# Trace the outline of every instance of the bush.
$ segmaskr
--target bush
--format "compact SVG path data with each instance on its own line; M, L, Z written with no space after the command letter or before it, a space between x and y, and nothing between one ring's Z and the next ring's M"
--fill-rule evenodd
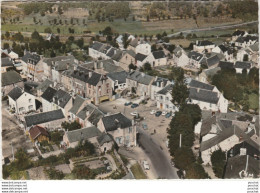
M58 170L53 169L55 168L51 168L46 170L45 171L50 179L53 180L60 180L64 178L64 176L63 172L62 172Z
M214 173L215 173L216 177L221 178L223 178L224 169L226 162L226 157L225 152L224 152L220 149L218 150L213 152L211 156L211 161Z
M72 172L76 179L95 179L95 177L97 174L95 172L84 165L82 166L83 165L74 167L74 170L73 168Z

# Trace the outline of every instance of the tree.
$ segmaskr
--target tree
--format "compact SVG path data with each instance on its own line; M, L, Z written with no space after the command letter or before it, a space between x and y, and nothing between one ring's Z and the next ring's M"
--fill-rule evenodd
M125 50L127 48L131 40L128 40L128 35L125 33L123 36L123 43Z
M52 31L50 27L46 28L44 30L45 33L52 33Z
M20 171L25 170L31 167L32 165L31 161L27 153L24 149L20 148L20 150L19 148L15 154L15 159L14 164L15 162L15 167Z
M66 122L62 122L61 127L65 129L66 130L71 131L76 130L81 128L81 125L76 121L75 121L71 123Z
M109 26L108 26L102 31L103 35L110 36L108 35L112 36L113 35L112 30L113 29Z
M52 167L49 169L45 170L48 176L51 180L59 180L63 179L65 175L64 175L62 171L57 170Z
M8 30L5 34L5 36L8 40L10 36L10 32Z
M60 34L60 28L57 28L57 33Z
M170 79L175 81L178 82L183 82L184 80L184 70L180 67L173 67L171 72L170 75Z
M133 16L132 19L132 21L135 21L135 16Z
M211 156L211 161L214 173L215 173L216 177L221 178L223 178L224 169L226 162L226 157L225 152L224 152L220 149L218 150L213 152Z
M59 5L58 10L59 15L63 14L63 11L61 7Z
M189 91L186 84L182 82L176 81L173 86L172 93L172 103L174 104L181 105L187 102L186 101L186 100L189 96Z
M9 43L4 43L3 48L4 49L9 49L10 48Z
M51 58L56 57L56 54L52 49L50 55Z
M202 116L202 112L200 108L197 104L184 104L180 107L180 111L190 116L190 119L191 117L193 127L201 120Z
M147 14L147 22L151 21L150 20L150 18Z
M74 175L76 179L95 179L96 174L90 169L84 165L82 166L75 166L73 170L72 171L72 172Z
M31 34L31 38L37 40L41 40L42 38L36 30Z
M69 41L73 42L74 40L74 36L69 36L68 39Z
M157 51L157 46L158 45L154 44L151 46L151 50L152 52Z
M145 63L143 69L144 67L144 71L148 71L152 70L151 65L149 62L147 62Z
M85 39L81 38L77 40L77 45L82 49L84 45L84 40Z
M135 66L135 65L131 63L128 67L129 67L129 70L133 69L131 70L136 70L137 66Z

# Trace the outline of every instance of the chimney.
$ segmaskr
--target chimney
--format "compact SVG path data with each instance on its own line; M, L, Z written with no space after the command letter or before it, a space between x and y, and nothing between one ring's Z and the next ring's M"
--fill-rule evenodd
M247 151L247 149L245 148L240 148L240 156L245 155L246 155Z
M118 53L117 52L116 48L114 51L114 54Z
M100 62L100 68L103 69L103 62Z
M141 75L143 77L146 75L142 72Z
M197 92L201 91L200 90L200 88L197 88Z
M159 82L155 82L157 83L157 87L160 87L160 83Z
M163 80L161 83L161 87L164 87L165 86Z
M92 75L92 71L90 71L89 74L89 79Z

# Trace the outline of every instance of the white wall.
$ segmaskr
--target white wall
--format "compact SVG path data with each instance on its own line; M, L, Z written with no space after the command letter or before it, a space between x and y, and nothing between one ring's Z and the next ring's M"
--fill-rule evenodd
M149 55L151 52L151 46L147 43L143 44L141 44L137 45L135 51L137 52L135 53L140 53L144 55Z
M8 96L9 101L9 105L11 108L15 107L16 111L16 113L23 113L28 112L32 110L36 110L35 97L35 96L25 92L26 93L24 93L15 101L10 97ZM24 109L21 109L22 108Z

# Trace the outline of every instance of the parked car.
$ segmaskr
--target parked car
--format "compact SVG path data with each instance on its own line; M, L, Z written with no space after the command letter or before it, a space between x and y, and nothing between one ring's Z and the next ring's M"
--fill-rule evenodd
M145 170L149 170L150 168L150 167L147 161L145 159L143 162L143 166Z
M165 116L167 113L168 112L164 111L162 112L162 116Z
M167 118L171 117L172 113L173 112L169 112L164 116Z
M142 126L144 130L147 130L148 128L147 124L145 123L143 123Z
M131 108L135 108L139 106L137 103L133 103L131 106Z
M152 110L151 109L150 114L152 114L152 115L156 113L156 110Z
M134 116L137 116L139 114L136 112L131 112L130 114Z
M162 111L157 111L155 114L156 117L159 117L162 113Z
M132 102L127 102L123 105L128 106L132 104Z

